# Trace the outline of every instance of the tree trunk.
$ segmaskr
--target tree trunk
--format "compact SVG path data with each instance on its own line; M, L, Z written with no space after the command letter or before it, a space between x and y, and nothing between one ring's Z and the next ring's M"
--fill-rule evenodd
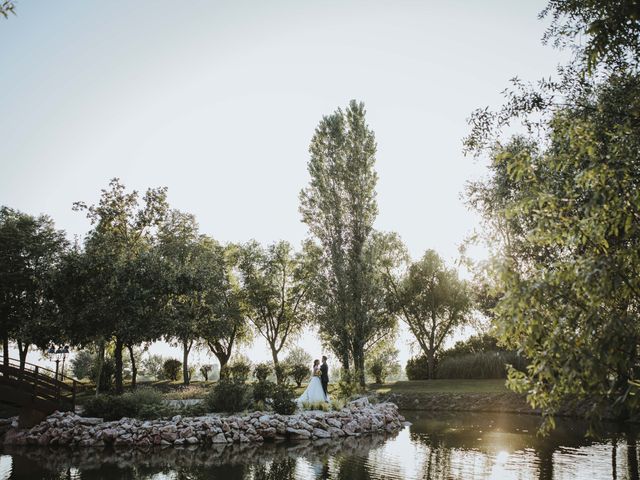
M114 353L115 369L114 375L115 377L115 394L121 394L124 392L123 377L123 361L122 357L123 349L123 343L120 339L116 338L115 349Z
M629 429L626 434L627 448L627 471L629 479L637 479L639 478L638 474L639 468L637 450L637 434L631 429Z
M435 353L431 351L427 353L428 371L428 378L430 379L434 379L435 377Z
M96 382L95 395L98 396L100 390L100 386L104 361L105 345L105 341L101 340L99 344L98 351L98 358L97 356L98 366L97 373L95 381Z
M9 341L8 334L9 333L5 332L2 339L3 343L3 364L8 366L9 362Z
M272 360L273 358L275 377L276 375L276 380L277 384L281 384L283 382L284 378L283 372L281 371L278 358L278 353L275 347L271 346Z
M188 342L183 340L183 385L189 385L190 379L188 364L188 356L191 348L193 344L193 341Z
M25 369L26 360L30 344L29 343L23 344L21 340L18 340L17 343L19 354L19 367L21 371Z
M132 368L131 388L134 389L136 388L137 380L137 369L136 362L135 360L133 347L131 345L127 345L127 348L129 352Z
M364 350L362 346L356 345L354 353L354 368L356 369L355 373L359 386L364 390L366 386L365 375L365 369Z

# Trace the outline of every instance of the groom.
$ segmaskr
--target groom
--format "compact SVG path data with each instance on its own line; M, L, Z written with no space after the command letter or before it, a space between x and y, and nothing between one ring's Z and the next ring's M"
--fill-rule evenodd
M328 398L328 386L329 380L328 371L327 358L326 356L322 356L322 363L320 368L321 372L321 381L322 387L324 391L325 397Z

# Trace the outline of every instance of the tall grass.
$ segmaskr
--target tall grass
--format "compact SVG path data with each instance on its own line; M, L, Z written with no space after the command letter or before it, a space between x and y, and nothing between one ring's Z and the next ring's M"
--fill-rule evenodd
M437 378L444 379L499 379L506 378L507 372L506 364L510 364L520 370L524 370L526 366L526 361L514 352L479 352L481 353L470 354L446 358L439 363L437 369Z

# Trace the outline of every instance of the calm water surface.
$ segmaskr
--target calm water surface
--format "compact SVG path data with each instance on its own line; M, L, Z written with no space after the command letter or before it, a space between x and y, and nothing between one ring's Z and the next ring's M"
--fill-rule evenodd
M503 414L437 413L405 413L413 425L394 435L378 435L302 444L185 448L169 448L145 452L125 450L76 450L29 448L22 447L0 452L0 479L147 479L151 480L196 479L274 479L343 479L348 480L381 479L589 479L639 480L637 440L640 430L606 425L599 440L585 440L585 425L577 421L559 421L557 430L548 438L538 438L535 433L540 420L535 416Z

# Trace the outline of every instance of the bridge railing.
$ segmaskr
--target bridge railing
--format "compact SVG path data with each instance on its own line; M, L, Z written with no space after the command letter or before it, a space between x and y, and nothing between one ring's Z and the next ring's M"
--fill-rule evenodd
M48 368L26 362L22 365L19 360L10 358L8 363L4 363L4 359L0 356L0 382L12 387L20 391L30 393L34 402L37 400L59 404L62 409L74 409L76 396L78 389L78 381L60 374Z

